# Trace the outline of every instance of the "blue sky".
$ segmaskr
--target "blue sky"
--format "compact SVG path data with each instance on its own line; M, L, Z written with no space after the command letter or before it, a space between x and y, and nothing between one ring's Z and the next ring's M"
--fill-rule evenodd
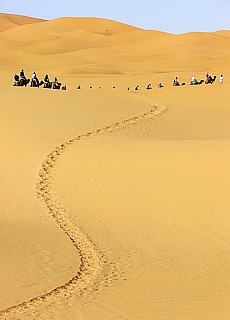
M95 17L111 19L139 27L145 29L159 30L174 33L181 33L193 31L214 31L222 29L230 29L230 0L145 0L0 0L0 12L20 14L33 17L38 17L46 19L52 19L65 16L78 17Z

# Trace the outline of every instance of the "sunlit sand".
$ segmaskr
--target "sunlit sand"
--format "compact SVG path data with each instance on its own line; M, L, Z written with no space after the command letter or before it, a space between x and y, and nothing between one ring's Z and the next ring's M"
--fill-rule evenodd
M191 33L176 35L158 31L141 29L105 19L81 18L61 18L49 21L21 16L0 14L0 31L1 151L0 158L1 164L0 251L1 255L0 274L0 319L34 319L99 320L103 319L228 320L230 312L229 196L230 182L230 106L229 99L230 81L230 30L223 30L212 33ZM56 75L61 83L67 86L67 91L50 89L12 86L13 78L22 68L29 79L35 70L40 81L47 73L52 81ZM199 80L204 79L207 72L217 77L213 84L189 85L193 75ZM172 82L176 75L183 86L173 87ZM223 85L219 83L220 74L224 75ZM153 90L145 90L149 82ZM133 90L136 85L141 86L139 91ZM160 81L165 87L158 88Z

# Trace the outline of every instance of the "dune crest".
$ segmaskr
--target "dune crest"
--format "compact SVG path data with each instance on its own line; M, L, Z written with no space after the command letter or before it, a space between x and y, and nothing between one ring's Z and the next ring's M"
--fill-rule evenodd
M17 27L22 25L38 23L46 20L43 19L35 18L24 16L12 14L0 13L0 32Z
M80 74L119 74L127 75L140 74L150 74L154 72L166 72L170 70L180 70L184 72L193 68L199 71L207 69L221 72L221 65L224 65L225 73L230 71L229 63L224 64L227 59L230 48L230 39L228 35L228 30L211 33L197 32L176 35L154 30L144 30L115 21L96 18L77 18L65 17L47 21L26 17L2 15L0 19L5 20L0 35L2 54L6 56L0 62L4 70L4 61L8 60L7 55L16 56L18 51L20 64L32 71L35 67L38 73L39 68L43 70L49 65L47 72L52 72L55 68L63 74L75 74L78 69ZM31 54L36 54L37 58L32 59ZM9 69L14 70L14 66L9 64ZM24 61L20 58L24 55Z

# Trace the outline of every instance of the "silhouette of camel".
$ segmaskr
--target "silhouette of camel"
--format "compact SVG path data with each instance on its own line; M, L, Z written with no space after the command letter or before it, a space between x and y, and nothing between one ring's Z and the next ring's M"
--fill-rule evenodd
M215 75L213 78L210 76L206 78L205 84L212 84L214 81L215 83L216 77Z
M25 86L25 88L30 81L30 79L27 79L21 78L18 83L18 86Z
M51 89L52 87L52 82L44 82L43 88L47 88Z
M204 82L203 78L202 80L198 81L195 83L191 81L190 85L199 85L203 83Z
M41 81L39 82L38 80L38 82L33 79L31 81L31 85L29 86L34 87L38 87L39 89L39 85L40 86L45 82Z

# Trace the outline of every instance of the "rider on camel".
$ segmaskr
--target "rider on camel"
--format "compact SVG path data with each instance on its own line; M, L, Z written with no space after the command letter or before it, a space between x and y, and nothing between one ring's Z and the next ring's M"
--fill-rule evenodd
M26 80L25 73L24 75L24 71L23 68L20 72L20 76L19 74L20 78L21 79L22 79Z
M195 77L194 75L191 80L191 85L195 85L199 83L198 82L196 78Z
M32 85L32 81L34 81L35 85L35 86L39 86L39 81L35 72L33 72L32 76L31 87Z
M47 73L44 78L44 82L47 83L51 82L49 80L49 77Z
M173 81L173 86L180 86L179 82L178 81L178 77L176 76Z

